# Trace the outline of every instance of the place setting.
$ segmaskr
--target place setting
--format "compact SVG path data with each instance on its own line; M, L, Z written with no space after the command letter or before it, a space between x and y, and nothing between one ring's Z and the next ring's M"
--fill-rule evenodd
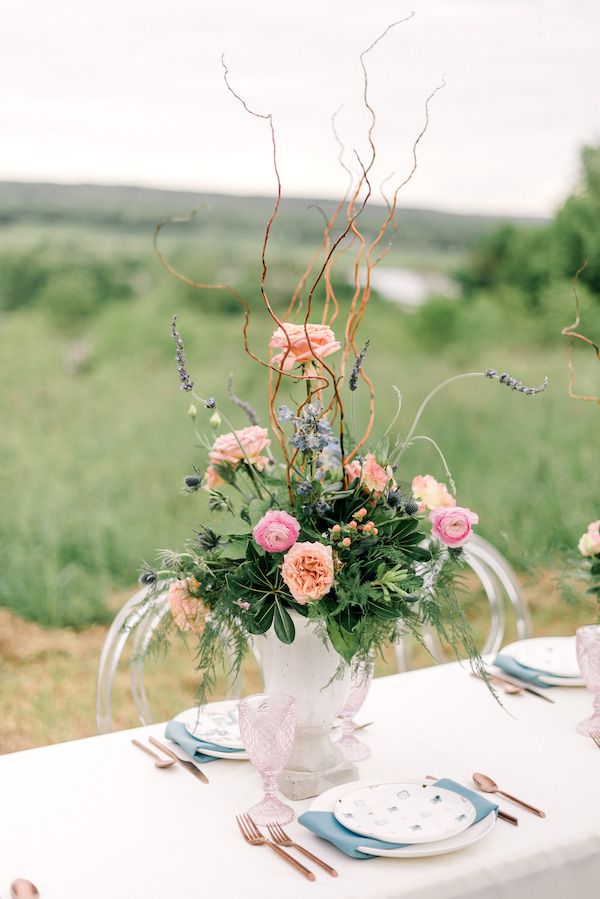
M235 700L227 700L208 703L203 707L193 707L178 714L166 725L164 737L168 744L150 735L148 739L153 748L133 738L131 743L152 758L157 768L164 769L179 765L207 785L209 781L203 769L204 764L218 760L247 760L249 757L243 746L239 723L239 702Z

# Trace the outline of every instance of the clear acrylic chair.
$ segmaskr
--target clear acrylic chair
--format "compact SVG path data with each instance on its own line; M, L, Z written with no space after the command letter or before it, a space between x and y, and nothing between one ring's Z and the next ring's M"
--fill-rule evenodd
M494 654L501 648L506 629L506 614L508 608L512 610L517 639L523 639L531 635L531 621L527 604L522 594L518 579L514 570L498 550L490 543L477 535L473 534L464 548L464 559L480 582L489 605L489 629L480 651L484 654ZM423 632L424 643L435 661L441 663L449 660L434 629L425 625ZM409 670L412 666L412 640L406 635L394 646L398 671Z
M98 734L110 733L112 729L112 701L115 676L126 646L130 647L130 658L129 665L131 693L139 720L142 725L152 724L156 720L147 695L144 680L144 663L147 652L154 636L169 608L166 591L151 597L149 587L144 587L131 597L118 612L109 630L102 649L98 670L96 696L96 725ZM241 690L240 680L226 674L227 698L238 698ZM228 658L226 645L224 657Z

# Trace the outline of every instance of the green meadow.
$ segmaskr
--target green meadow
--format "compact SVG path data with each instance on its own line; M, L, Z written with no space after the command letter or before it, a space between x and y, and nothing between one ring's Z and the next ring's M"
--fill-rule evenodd
M45 625L82 627L111 618L111 597L133 588L143 560L152 560L157 549L180 546L208 516L204 494L183 495L182 478L206 461L187 411L190 397L180 391L169 330L171 317L177 313L190 371L202 396L212 395L236 427L247 423L227 397L227 377L234 371L236 392L255 406L266 423L266 371L243 354L240 315L236 302L218 290L196 291L166 274L151 247L154 224L170 214L180 215L198 204L194 196L117 189L0 185L0 554L0 604ZM568 398L567 341L559 332L573 317L573 299L565 272L557 271L529 292L508 270L482 282L482 260L500 229L509 227L528 241L549 227L546 223L503 221L408 211L401 214L397 242L386 264L427 272L458 273L464 295L455 300L436 296L414 311L375 295L360 336L371 341L366 366L377 387L375 437L386 429L396 410L395 385L403 394L397 434L406 433L422 398L439 382L458 373L496 368L535 386L547 375L551 385L543 395L527 398L485 378L457 381L433 399L418 430L440 444L456 482L460 503L479 512L479 532L527 572L556 567L597 512L597 407ZM264 356L273 325L258 301L260 238L270 203L262 199L211 198L211 213L188 225L171 225L161 246L191 278L232 282L252 303L250 338L253 351ZM319 216L299 200L284 208L269 251L269 290L274 306L281 312L319 236ZM417 473L445 474L434 448L420 440L405 454L398 478L407 482ZM598 390L599 365L583 347L575 354L578 383L588 391ZM591 324L599 322L595 284L582 283L582 298ZM355 413L359 429L367 414L367 397L361 389L355 394ZM342 302L352 293L342 264L336 284ZM200 409L195 426L211 436L209 420ZM382 210L374 209L365 227L373 228Z

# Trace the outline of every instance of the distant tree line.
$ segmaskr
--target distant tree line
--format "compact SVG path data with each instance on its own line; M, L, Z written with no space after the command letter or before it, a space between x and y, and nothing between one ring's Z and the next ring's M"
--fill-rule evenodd
M588 263L579 280L600 302L600 147L583 147L581 155L579 183L574 191L566 200L551 223L542 226L525 228L510 224L501 225L485 236L472 255L469 263L457 272L456 276L462 286L465 296L472 297L482 290L493 290L501 286L512 286L522 291L524 303L532 309L539 308L549 285L572 278L584 262Z

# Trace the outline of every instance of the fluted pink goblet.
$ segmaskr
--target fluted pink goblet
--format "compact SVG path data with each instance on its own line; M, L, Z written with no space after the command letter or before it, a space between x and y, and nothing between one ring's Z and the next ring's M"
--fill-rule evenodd
M262 801L248 809L248 813L257 825L263 825L276 823L283 824L291 822L295 816L293 810L276 797L277 788L276 777L288 759L294 739L296 719L295 698L286 694L270 694L264 693L249 696L241 700L239 707L239 723L243 745L253 764L262 775L265 795Z
M594 714L577 725L577 732L583 735L589 735L591 731L596 730L600 731L600 625L586 625L576 630L576 646L577 656L582 677L587 687L593 695L593 702Z
M374 661L370 659L368 665L360 665L357 670L352 673L349 692L344 706L338 716L342 732L342 736L337 744L346 759L350 761L362 761L369 757L371 751L354 733L356 726L353 719L362 706L370 688L373 677Z

